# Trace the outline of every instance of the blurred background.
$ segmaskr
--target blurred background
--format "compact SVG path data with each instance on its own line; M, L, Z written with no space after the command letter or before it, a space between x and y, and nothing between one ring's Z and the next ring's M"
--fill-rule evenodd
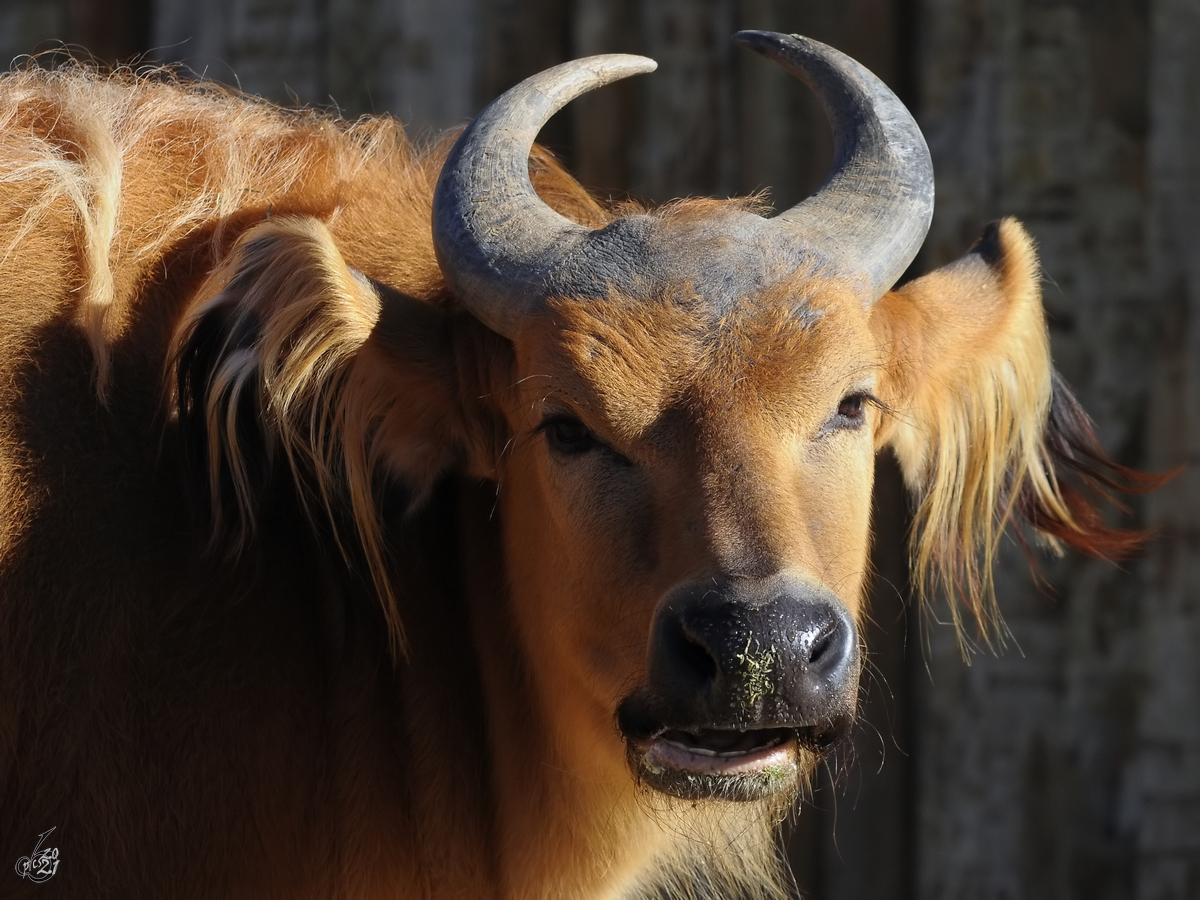
M1124 464L1162 471L1192 461L1200 438L1200 2L1191 0L278 0L0 0L0 56L5 61L67 42L105 61L168 61L278 101L399 116L417 137L464 122L493 97L523 77L568 58L615 50L657 58L660 70L578 100L548 125L542 139L600 194L662 200L688 194L731 195L767 188L779 208L799 200L821 182L832 152L828 128L801 84L728 42L739 27L798 32L829 42L875 70L915 112L933 152L939 197L932 231L915 273L962 256L989 219L1020 216L1040 244L1055 360L1095 418L1103 444ZM880 462L875 584L863 720L854 756L831 764L796 822L788 847L801 886L812 900L1200 899L1200 559L1200 476L1189 467L1165 490L1135 502L1127 522L1157 530L1142 557L1117 567L1076 558L1043 561L1040 587L1012 547L997 585L1010 634L999 656L982 649L964 661L943 613L918 614L904 605L906 505L893 465Z

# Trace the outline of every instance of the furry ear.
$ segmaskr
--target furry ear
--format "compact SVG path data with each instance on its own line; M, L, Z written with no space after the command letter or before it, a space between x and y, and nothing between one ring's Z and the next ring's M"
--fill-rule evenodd
M276 462L286 460L287 489L296 495L313 524L332 536L348 560L365 563L383 604L396 650L402 646L402 632L390 583L381 514L381 488L389 478L403 483L416 504L451 467L488 468L478 460L489 453L487 416L474 399L486 393L477 386L478 368L458 365L455 317L443 309L384 288L348 267L326 225L312 217L267 220L247 232L205 284L177 332L174 349L177 412L186 447L201 468L209 496L214 538L237 553L253 538L257 511Z
M1113 528L1104 523L1101 508L1114 499L1106 492L1140 492L1159 486L1167 477L1142 474L1116 464L1099 448L1089 419L1052 366L1040 292L1040 272L1031 238L1014 219L991 224L968 256L883 297L871 316L884 356L883 400L893 414L884 418L877 436L880 445L890 445L918 502L910 548L915 583L922 589L939 589L964 601L986 640L1001 627L990 576L1002 533L1014 518L1032 527L1043 543L1057 551L1064 544L1090 555L1113 559L1128 555L1146 538L1144 533ZM959 604L951 603L955 624L961 628Z

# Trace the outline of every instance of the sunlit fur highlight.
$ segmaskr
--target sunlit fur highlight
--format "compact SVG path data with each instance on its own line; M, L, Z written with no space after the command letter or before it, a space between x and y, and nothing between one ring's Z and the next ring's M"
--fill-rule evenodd
M125 70L101 77L77 63L50 71L31 65L0 80L0 187L23 200L17 220L5 224L0 260L17 251L25 237L55 213L72 218L80 262L78 315L97 359L97 386L102 397L107 390L110 343L120 335L141 282L164 251L201 226L212 224L213 247L221 246L227 226L303 190L313 210L337 208L345 190L369 161L378 161L405 145L394 120L370 119L348 126L311 111L284 112L210 83L188 85L165 71L135 73Z
M1097 445L1089 421L1053 369L1040 292L1040 273L1032 240L1014 219L993 224L968 257L915 281L884 299L876 316L882 321L893 408L881 431L881 440L893 447L917 501L910 549L913 583L921 590L963 601L950 604L952 618L964 646L967 636L962 610L969 612L985 642L1004 634L991 575L1003 535L1015 518L1032 527L1041 544L1058 553L1064 543L1088 554L1111 558L1129 555L1146 535L1106 526L1096 504L1110 498L1071 486L1062 479L1082 471L1085 489L1146 490L1162 482L1112 463Z
M901 405L893 445L910 485L920 497L914 517L912 555L913 583L960 597L987 635L1000 627L990 574L1004 526L1011 515L1007 485L1020 485L1030 478L1054 504L1053 475L1042 466L1041 450L1050 397L1051 363L1031 242L1019 228L1008 228L1012 249L998 272L976 255L938 272L911 284L900 296L920 304L942 301L949 280L958 295L996 297L996 322L978 315L979 301L972 303L973 323L990 324L991 338L971 331L967 347L930 350L922 362L927 366L910 406ZM961 633L960 605L951 603L954 623Z
M234 530L234 546L243 546L253 537L259 490L246 458L262 451L243 447L245 409L265 418L259 437L269 455L276 441L287 460L305 506L317 527L329 525L341 551L352 563L351 545L362 550L374 587L381 597L394 646L401 646L403 632L387 567L374 485L378 453L371 439L396 401L394 390L385 394L365 380L354 362L379 317L379 298L365 278L356 278L346 265L326 228L315 219L282 219L248 230L199 294L210 298L192 307L182 326L177 353L180 373L190 373L188 353L204 320L222 311L224 331L206 386L182 384L180 394L205 399L205 409L190 412L204 418L208 482L217 487L228 480L236 508L226 510L221 490L211 491L212 521ZM353 545L338 531L339 509L346 499L356 531Z

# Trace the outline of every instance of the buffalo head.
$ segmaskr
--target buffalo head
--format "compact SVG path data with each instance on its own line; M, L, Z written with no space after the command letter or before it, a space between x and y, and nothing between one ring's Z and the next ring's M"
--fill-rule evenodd
M814 88L833 124L837 149L834 171L815 196L771 219L750 203L690 201L653 211L631 211L596 229L577 224L546 205L530 183L528 158L538 130L566 102L593 87L655 68L651 60L615 54L568 63L529 79L489 106L460 137L441 172L433 210L435 251L453 291L469 312L513 344L511 389L500 400L514 439L501 467L511 551L529 608L531 653L557 656L558 679L576 679L600 709L614 708L635 772L653 786L685 798L759 798L792 786L807 756L835 740L853 720L860 663L857 628L867 559L868 518L883 364L870 310L912 261L928 230L933 200L932 166L923 138L909 113L880 80L838 51L802 37L744 31L737 41L775 60Z

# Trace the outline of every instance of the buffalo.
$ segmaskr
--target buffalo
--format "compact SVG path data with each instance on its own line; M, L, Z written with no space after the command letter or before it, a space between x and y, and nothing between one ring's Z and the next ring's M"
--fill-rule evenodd
M1111 558L1141 537L1105 524L1104 495L1153 482L1108 460L1051 361L1032 240L1013 219L991 225L962 260L893 289L923 244L934 202L931 157L913 118L881 81L845 55L804 37L745 31L735 39L802 78L823 102L836 137L834 172L811 198L773 217L758 199L687 199L656 208L598 202L533 141L547 118L580 93L655 67L643 57L604 55L551 68L503 94L459 135L416 149L389 117L346 122L158 72L100 74L80 66L14 71L0 83L0 845L17 865L2 893L96 898L781 896L789 890L776 832L815 765L847 736L856 712L875 454L890 447L914 496L913 567L918 583L955 594L960 626L996 626L990 568L1003 529Z

